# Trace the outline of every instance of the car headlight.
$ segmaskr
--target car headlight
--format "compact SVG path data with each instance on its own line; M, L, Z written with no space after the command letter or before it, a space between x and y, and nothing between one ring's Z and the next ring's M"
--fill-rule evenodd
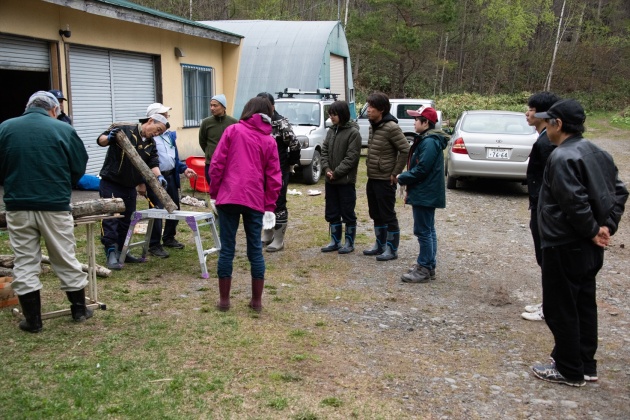
M302 135L298 135L297 138L301 146L301 148L308 148L309 146L309 138L306 136Z

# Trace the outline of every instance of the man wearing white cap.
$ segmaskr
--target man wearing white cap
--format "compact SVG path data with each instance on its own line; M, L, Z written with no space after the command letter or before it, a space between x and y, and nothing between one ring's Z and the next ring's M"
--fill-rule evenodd
M211 116L202 120L199 132L199 144L205 154L205 169L204 171L208 187L210 183L210 179L208 171L213 154L225 129L229 126L238 122L236 119L226 114L227 101L224 94L219 94L212 97L210 103L210 108Z
M167 183L166 191L177 206L178 211L180 208L179 196L180 178L182 172L188 179L196 173L184 163L179 160L175 131L168 130L154 138L159 158L159 168ZM167 220L164 224L164 231L162 235L162 219L156 219L153 225L149 247L149 253L159 258L166 258L170 255L162 246L180 249L185 245L177 241L175 237L178 220ZM159 103L153 103L147 107L146 116L150 118L157 114L169 118L168 113L172 108ZM158 197L147 184L147 194L152 208L164 208Z
M116 134L122 131L136 149L140 157L157 177L163 188L167 189L168 183L159 170L159 161L157 149L153 138L165 132L170 126L167 119L163 115L155 114L148 118L139 119L140 124L114 123L97 138L97 144L102 147L109 147L100 174L101 179L99 189L101 198L122 198L125 205L125 211L122 218L107 219L102 221L102 232L101 241L104 246L107 259L107 268L119 270L123 267L118 261L129 227L132 215L136 208L137 186L144 186L145 180L118 144L116 140ZM143 259L133 257L128 252L124 261L128 263L141 263Z

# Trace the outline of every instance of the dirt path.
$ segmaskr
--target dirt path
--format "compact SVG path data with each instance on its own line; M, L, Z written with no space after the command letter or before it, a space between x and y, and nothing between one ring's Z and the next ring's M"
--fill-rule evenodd
M403 418L627 418L630 412L630 263L630 216L625 213L620 230L606 253L604 266L598 278L598 293L600 346L597 354L600 382L579 389L547 383L533 378L529 369L535 362L546 362L554 341L545 323L521 320L523 306L541 301L540 271L536 264L530 232L526 188L511 183L467 183L460 189L447 191L447 208L436 214L439 243L437 281L427 284L402 284L398 278L415 262L419 245L412 233L411 208L398 208L402 237L398 261L379 263L368 257L356 257L344 287L356 290L364 299L335 310L326 307L321 310L337 319L334 350L327 357L338 360L329 371L321 371L359 394L377 392L400 407ZM625 142L618 139L601 139L596 142L614 155L623 180L630 182L630 154ZM391 269L383 276L383 263ZM369 231L370 226L366 224L360 230Z

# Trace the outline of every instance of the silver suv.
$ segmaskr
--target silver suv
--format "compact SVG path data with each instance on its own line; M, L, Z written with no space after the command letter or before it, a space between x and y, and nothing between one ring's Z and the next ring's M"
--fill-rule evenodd
M321 164L321 150L328 128L332 125L328 115L328 109L338 95L330 93L330 89L319 89L313 92L302 91L298 89L287 88L282 92L277 93L278 99L275 99L275 108L278 113L288 119L301 145L300 165L302 169L303 181L307 184L314 184L318 182L321 176L322 169Z
M394 117L398 119L398 123L401 129L411 143L415 134L414 123L414 118L407 114L406 110L416 110L423 105L427 105L435 108L435 104L433 100L427 99L390 99L390 112ZM362 139L362 146L367 148L369 137L369 128L370 124L366 114L367 104L365 104L362 109L357 120L359 126ZM436 110L438 115L438 121L435 128L441 128L442 122L442 112Z

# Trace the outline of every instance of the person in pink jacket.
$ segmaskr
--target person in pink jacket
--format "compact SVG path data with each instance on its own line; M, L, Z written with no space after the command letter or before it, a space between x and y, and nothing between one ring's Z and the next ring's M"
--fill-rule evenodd
M247 255L251 266L252 288L252 298L248 306L258 313L262 310L261 300L264 284L265 266L260 239L263 225L263 217L273 217L275 206L282 184L282 179L276 143L272 135L271 117L274 109L267 98L256 97L249 100L243 110L239 123L226 128L213 155L209 170L210 180L210 197L214 199L218 214L221 247L217 265L220 298L216 308L226 312L230 307L230 293L236 242L236 237L241 215L247 239Z

